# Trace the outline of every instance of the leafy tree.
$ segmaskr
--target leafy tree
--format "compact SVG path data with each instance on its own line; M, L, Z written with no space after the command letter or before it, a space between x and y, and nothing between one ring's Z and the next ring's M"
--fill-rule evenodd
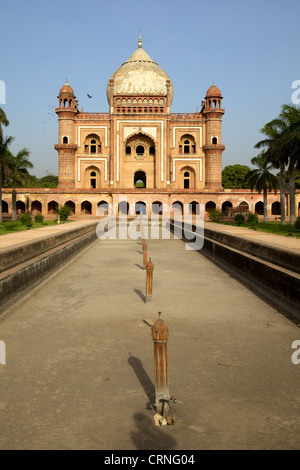
M58 176L51 174L47 174L47 175L43 177L38 179L38 187L45 188L56 188L58 184Z
M7 174L8 168L7 155L6 155L8 144L9 146L9 141L5 140L3 134L2 126L8 126L9 122L3 109L0 106L0 224L2 221L2 177L6 176Z
M3 131L2 126L3 126L7 127L9 124L9 122L3 109L0 106L0 144L3 139Z
M283 105L279 117L267 123L261 131L267 138L257 143L254 148L266 148L266 157L275 167L280 168L281 216L282 223L285 223L285 211L284 213L285 202L284 198L285 192L285 186L284 175L286 166L288 167L289 179L290 209L290 223L295 224L295 173L296 169L300 168L300 109L293 105Z
M281 216L281 224L284 225L285 223L285 192L286 188L285 183L285 169L287 162L287 157L281 152L280 154L276 148L276 143L280 138L281 135L276 118L265 125L260 131L266 138L258 142L253 148L263 148L265 153L266 158L275 168L280 169L280 194Z
M300 171L296 171L295 180L295 187L296 189L300 189Z
M30 178L28 182L28 186L26 187L35 188L56 188L58 184L58 176L50 174L47 174L46 176L39 178L38 178L34 175L30 175Z
M249 185L251 190L256 189L260 194L263 190L264 217L264 222L267 222L267 191L273 189L277 190L278 182L276 175L271 173L272 165L268 161L264 152L261 152L258 156L251 159L252 164L257 166L257 168L249 171L250 172L246 175L246 179Z
M13 158L8 148L13 139L12 137L5 137L7 138L0 137L0 223L2 223L2 188L4 183L10 179L13 173Z
M60 216L60 220L62 221L66 221L70 215L72 211L72 208L69 206L65 204L62 206L56 206L55 208L56 214Z
M222 172L222 184L225 189L247 189L247 184L245 178L249 171L250 171L250 167L245 165L236 164L234 165L229 165L224 168Z
M9 122L4 111L0 107L0 222L2 222L2 187L5 186L15 187L23 184L29 180L30 176L27 169L33 167L32 163L28 160L29 152L27 149L22 149L15 157L10 150L9 147L13 140L13 137L4 137L3 134L2 125L7 126Z
M19 187L28 187L32 178L28 171L28 168L33 168L33 164L29 161L29 157L30 153L28 149L24 148L18 152L16 156L11 154L12 160L12 172L10 180L5 183L5 186L14 188Z

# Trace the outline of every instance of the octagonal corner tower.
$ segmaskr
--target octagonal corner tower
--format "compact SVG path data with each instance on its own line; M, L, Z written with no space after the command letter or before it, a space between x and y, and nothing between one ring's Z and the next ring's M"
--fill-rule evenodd
M138 43L138 48L127 61L123 63L111 77L107 86L107 96L108 102L110 102L111 84L113 78L113 95L145 95L150 96L163 95L167 95L167 80L170 80L170 100L172 103L173 95L173 86L170 79L164 70L155 62L151 58L144 50L142 47L141 33L140 35Z

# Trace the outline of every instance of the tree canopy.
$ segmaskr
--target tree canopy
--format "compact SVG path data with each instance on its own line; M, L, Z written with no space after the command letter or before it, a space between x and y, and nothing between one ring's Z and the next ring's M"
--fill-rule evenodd
M281 204L281 222L285 224L285 169L288 168L289 180L290 223L295 224L295 180L296 170L300 168L300 108L294 105L288 105L286 104L282 106L281 112L278 117L267 123L260 131L265 138L257 143L254 147L264 149L265 159L275 167L280 169L280 182Z
M246 176L250 172L250 167L246 165L234 164L236 165L229 165L224 168L222 172L222 184L225 189L247 189L248 187Z

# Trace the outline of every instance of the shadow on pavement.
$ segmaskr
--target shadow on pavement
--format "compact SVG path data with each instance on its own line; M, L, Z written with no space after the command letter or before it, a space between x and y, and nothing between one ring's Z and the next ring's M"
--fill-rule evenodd
M144 267L136 263L135 262L135 266L139 267L141 270L144 270Z
M143 301L144 303L146 299L146 297L140 290L136 288L136 289L133 290L137 293L137 294Z
M129 353L128 363L133 369L149 400L147 404L146 405L147 409L154 409L153 404L155 401L155 389L154 385L151 380L144 368L142 364L141 360L134 356Z

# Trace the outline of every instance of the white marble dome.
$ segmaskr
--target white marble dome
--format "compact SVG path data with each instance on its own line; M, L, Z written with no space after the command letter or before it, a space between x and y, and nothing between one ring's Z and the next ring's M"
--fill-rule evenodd
M114 95L134 95L138 94L149 95L167 95L167 90L166 81L170 79L166 73L151 58L143 49L142 46L141 35L138 44L138 48L126 62L124 62L121 66L111 77L114 81ZM108 83L107 90L107 98L109 103L110 91L110 83ZM170 97L172 103L173 95L173 87L171 82L170 91Z

